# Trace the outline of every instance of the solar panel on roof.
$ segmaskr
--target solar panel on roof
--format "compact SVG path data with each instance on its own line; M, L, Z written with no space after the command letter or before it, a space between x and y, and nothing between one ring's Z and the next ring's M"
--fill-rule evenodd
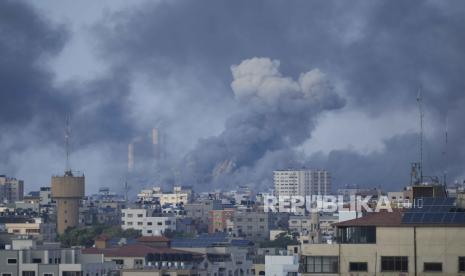
M433 221L433 217L434 213L424 213L423 217L421 222L424 223L432 223Z
M414 214L411 220L412 223L421 223L423 219L424 213L417 212L419 213L414 213Z
M402 222L403 223L411 223L411 220L413 216L413 213L406 213L403 215Z
M465 223L465 213L456 213L456 215L454 219L454 223Z

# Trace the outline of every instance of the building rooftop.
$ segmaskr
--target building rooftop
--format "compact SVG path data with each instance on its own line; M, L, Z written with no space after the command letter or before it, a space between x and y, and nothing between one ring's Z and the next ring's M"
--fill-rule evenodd
M362 217L334 224L338 227L355 226L369 226L392 227L410 227L414 226L443 227L465 227L465 210L457 207L454 198L422 198L415 201L415 205L411 208L401 209L393 209L393 212L389 212L385 211L377 213L369 213Z
M242 239L229 239L226 233L219 232L212 234L202 234L195 238L185 238L173 239L171 242L172 247L185 248L198 248L211 247L217 245L223 245L228 246L226 245L237 246L247 246L251 244L251 241Z
M397 211L389 212L369 213L364 216L355 219L349 220L334 224L334 225L338 227L355 226L371 226L390 227L401 226L402 218L402 211L396 210Z
M169 242L170 240L170 239L164 236L142 236L137 239L138 242Z
M82 254L104 254L105 257L144 257L150 254L185 254L202 255L192 252L174 249L167 247L152 247L147 245L139 244L126 245L126 246L111 248L86 248L82 250Z

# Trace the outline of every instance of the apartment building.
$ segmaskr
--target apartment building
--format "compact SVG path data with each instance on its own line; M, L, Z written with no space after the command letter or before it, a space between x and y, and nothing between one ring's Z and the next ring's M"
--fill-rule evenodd
M6 176L7 175L0 175L0 202L3 203L14 203L15 201L19 201L23 200L24 190L24 184L23 180L19 180L15 178L11 178Z
M140 202L158 202L161 206L168 205L174 205L185 204L189 203L192 197L192 189L189 187L175 186L172 192L163 192L160 187L154 187L150 189L144 189L136 196Z
M292 232L299 233L307 233L311 231L313 231L311 217L309 216L290 216L289 219L289 225L288 229Z
M262 240L267 239L269 235L270 225L270 213L260 211L250 210L239 210L235 212L233 220L233 235L239 237L243 237L251 240L258 241Z
M176 216L163 216L159 214L154 213L153 210L147 209L122 209L122 230L131 229L140 230L143 236L157 236L161 235L168 230L175 231L176 229Z
M59 243L50 243L39 245L32 240L13 240L11 247L4 250L0 250L0 275L5 276L80 276L84 275L89 276L114 275L116 268L115 262L105 262L102 254L97 254L91 257L81 254L81 249L75 248L60 248Z
M279 170L273 172L274 186L276 196L300 196L323 195L331 194L331 176L329 172L325 170L313 170L309 169L293 170Z
M304 244L300 246L301 261L300 262L302 275L318 275L323 273L327 275L456 275L465 274L465 213L462 208L457 208L451 198L425 199L423 208L414 208L404 211L372 213L360 218L350 220L336 224L337 238L337 243L327 244ZM293 252L298 250L290 246L289 249Z
M233 221L235 210L233 209L226 209L224 210L212 210L209 212L209 216L208 231L211 235L211 233L220 232L231 232L232 230Z
M209 220L209 214L211 210L221 210L222 208L221 200L213 199L203 199L205 200L201 200L191 203L185 204L184 207L187 216L198 222L208 224Z

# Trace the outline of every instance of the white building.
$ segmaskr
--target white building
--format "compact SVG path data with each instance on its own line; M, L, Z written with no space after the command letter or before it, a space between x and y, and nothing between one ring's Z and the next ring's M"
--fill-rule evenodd
M152 216L152 210L146 209L122 209L122 229L124 230L131 229L140 230L143 236L158 236L163 234L167 230L176 231L176 216Z
M285 256L279 255L275 256L271 256L267 255L265 258L265 275L271 276L293 275L297 276L299 269L299 259L297 255Z
M189 203L192 193L192 191L179 186L175 186L172 192L168 193L164 193L160 187L154 187L150 189L143 189L137 196L139 201L146 202L154 202L158 201L162 205L171 205L184 204Z
M297 196L326 195L331 194L331 177L329 172L325 170L320 170L303 169L299 170L282 170L274 171L274 180L275 196Z

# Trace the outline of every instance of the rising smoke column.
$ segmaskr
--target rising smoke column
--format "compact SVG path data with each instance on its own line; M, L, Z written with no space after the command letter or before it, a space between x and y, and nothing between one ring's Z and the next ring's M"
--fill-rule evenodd
M323 73L316 69L301 74L297 80L282 75L279 70L280 61L267 58L251 58L231 67L233 78L231 85L239 110L226 120L224 131L217 136L200 140L196 148L187 155L184 161L186 167L183 171L183 179L185 183L210 184L209 187L231 187L237 185L263 185L267 179L271 180L272 172L277 164L283 166L296 165L294 148L300 145L309 138L315 126L315 120L323 111L337 109L343 107L345 102L334 90L332 86Z

